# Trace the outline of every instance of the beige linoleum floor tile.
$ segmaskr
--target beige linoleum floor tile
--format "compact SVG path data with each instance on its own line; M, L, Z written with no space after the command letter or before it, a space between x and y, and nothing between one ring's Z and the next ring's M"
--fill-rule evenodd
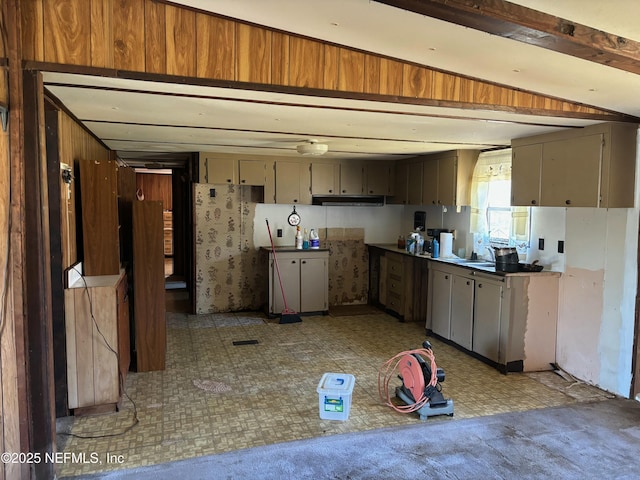
M126 383L127 392L136 405L139 424L124 434L116 435L131 425L134 413L133 404L125 399L121 411L111 414L64 419L66 428L74 434L99 438L58 437L59 450L98 455L99 463L58 463L58 476L73 476L121 468L129 468L275 443L385 427L413 424L420 421L417 415L399 413L384 405L378 394L378 369L390 358L403 351L420 347L425 337L424 326L413 323L402 323L383 312L361 315L303 317L303 322L281 325L259 313L195 315L167 313L168 340L166 370L161 372L129 373ZM449 345L430 338L438 366L445 370L446 378L442 385L444 397L454 400L455 416L429 417L428 422L447 422L465 418L554 406L610 397L599 389L563 378L552 372L505 375ZM351 373L356 379L349 418L345 422L319 419L318 384L324 372ZM233 341L258 340L255 345L234 345ZM123 462L107 463L107 454L114 455ZM389 383L395 388L401 381L394 379Z

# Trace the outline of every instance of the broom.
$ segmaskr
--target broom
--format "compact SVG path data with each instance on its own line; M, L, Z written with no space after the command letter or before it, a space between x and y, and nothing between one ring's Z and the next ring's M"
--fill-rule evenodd
M287 305L285 294L282 282L279 268L274 244L269 224L267 219L265 219L269 236L271 246L273 255L274 263L276 270L282 294L285 309L281 313L280 324L295 323L302 321L301 317L294 311L289 309Z

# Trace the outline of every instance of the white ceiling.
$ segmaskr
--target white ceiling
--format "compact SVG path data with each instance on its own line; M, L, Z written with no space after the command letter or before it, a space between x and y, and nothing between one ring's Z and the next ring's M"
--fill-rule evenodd
M563 118L544 117L492 111L455 109L230 89L56 73L44 73L45 85L68 109L111 148L127 159L142 156L159 157L159 153L210 152L296 156L296 145L312 138L329 144L328 156L334 158L393 158L458 148L490 148L509 145L510 139L551 131L560 127L576 127L598 122ZM613 68L365 0L173 0L177 3L270 27L546 95L640 117L640 76ZM577 0L515 0L513 2L640 42L640 3L636 0L611 0L604 2Z

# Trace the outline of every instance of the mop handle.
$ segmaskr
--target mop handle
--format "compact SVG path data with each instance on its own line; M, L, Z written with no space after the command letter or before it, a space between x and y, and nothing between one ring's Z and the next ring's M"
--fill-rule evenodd
M283 298L283 302L285 307L285 311L288 311L288 308L283 286L281 279L281 277L276 255L275 248L269 224L267 219L265 219L271 244L274 262Z

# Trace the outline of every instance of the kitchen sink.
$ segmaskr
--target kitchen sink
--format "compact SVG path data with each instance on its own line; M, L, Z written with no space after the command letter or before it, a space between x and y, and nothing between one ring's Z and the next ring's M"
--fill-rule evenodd
M478 266L486 267L491 266L495 266L495 263L490 261L484 260L475 260L459 258L448 258L442 260L446 260L445 261L461 265Z

